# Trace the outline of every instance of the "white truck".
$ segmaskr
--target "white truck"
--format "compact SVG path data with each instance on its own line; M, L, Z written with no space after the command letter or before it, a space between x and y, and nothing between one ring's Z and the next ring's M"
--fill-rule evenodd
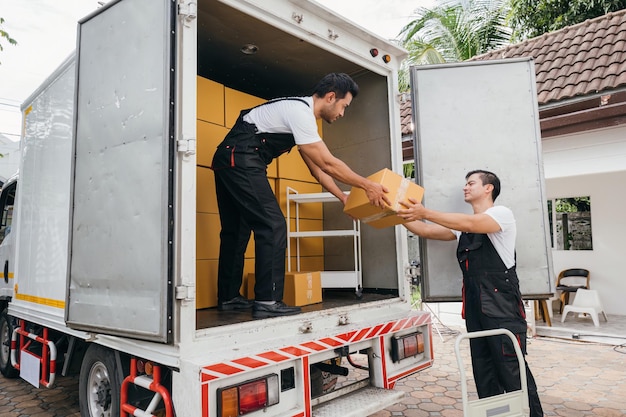
M197 263L205 229L200 230L199 204L214 195L214 189L201 182L207 156L215 149L199 130L199 105L229 106L228 96L199 93L200 77L224 89L264 99L289 95L307 95L317 80L330 71L351 74L362 89L343 120L323 127L323 136L331 151L364 176L386 167L401 173L402 164L397 72L405 51L353 24L313 1L303 0L123 0L110 2L78 23L77 50L24 102L20 173L2 187L1 253L5 267L0 292L0 369L5 377L20 376L37 387L51 387L59 377L80 372L79 395L82 416L241 416L366 416L398 401L404 393L392 390L398 380L433 365L430 314L412 308L411 278L407 273L407 240L403 228L374 229L364 226L359 233L361 258L358 294L338 288L325 289L322 302L304 307L300 315L260 320L244 313L228 314L200 305L200 299L213 290ZM325 239L322 263L325 269L345 269L352 260L352 239ZM323 228L330 229L347 218L335 204L323 203ZM347 374L355 377L334 379L328 375Z

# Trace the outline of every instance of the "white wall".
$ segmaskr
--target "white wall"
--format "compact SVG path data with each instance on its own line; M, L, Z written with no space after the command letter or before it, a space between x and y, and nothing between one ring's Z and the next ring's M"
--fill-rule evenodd
M593 250L589 251L570 251L552 250L555 275L563 269L575 267L590 269L590 287L599 291L606 313L613 314L626 315L626 304L623 299L626 292L626 279L622 261L626 256L626 220L625 216L626 202L626 125L621 127L613 128L543 140L542 144L546 179L546 192L548 198L590 196Z
M599 291L606 313L626 315L626 304L623 299L626 292L626 272L623 267L626 254L626 220L625 216L626 200L626 171L613 173L597 174L583 176L559 178L546 180L548 198L586 196L591 196L591 218L593 250L587 251L552 250L555 275L563 269L580 267L590 270L590 287Z

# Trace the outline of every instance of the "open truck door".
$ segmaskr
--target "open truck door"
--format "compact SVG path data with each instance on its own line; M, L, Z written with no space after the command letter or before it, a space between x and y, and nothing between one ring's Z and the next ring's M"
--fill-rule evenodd
M167 343L171 334L173 272L171 267L173 247L173 169L175 153L174 132L174 48L176 32L176 2L145 0L126 0L111 3L79 22L78 32L73 161L72 204L70 223L70 255L68 273L68 302L66 306L66 322L73 328Z
M465 173L475 169L485 169L495 172L502 181L502 191L497 203L511 208L516 218L517 226L516 257L521 293L528 299L548 298L552 292L553 272L550 247L541 146L534 63L529 59L512 59L415 67L411 68L412 101L414 120L414 145L417 182L425 188L424 205L439 211L471 213L471 207L464 202L462 189ZM462 274L457 264L455 243L420 239L420 251L423 300L428 302L461 301Z

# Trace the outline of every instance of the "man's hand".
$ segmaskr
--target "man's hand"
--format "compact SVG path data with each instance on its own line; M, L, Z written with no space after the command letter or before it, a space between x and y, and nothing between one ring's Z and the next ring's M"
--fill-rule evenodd
M392 205L386 194L390 191L386 187L381 184L368 180L368 184L363 188L371 204L375 206L383 209Z
M399 203L407 209L397 210L397 215L403 219L409 221L422 220L426 214L426 209L423 205L413 198L409 198L408 202L403 201Z

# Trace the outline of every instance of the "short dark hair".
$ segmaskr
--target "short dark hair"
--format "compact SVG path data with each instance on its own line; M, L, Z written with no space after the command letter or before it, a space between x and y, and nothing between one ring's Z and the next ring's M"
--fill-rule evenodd
M343 99L349 91L354 99L358 94L359 88L355 81L348 75L344 73L330 73L323 77L314 88L313 94L319 97L324 97L327 93L331 92L335 93L336 98Z
M500 181L496 174L489 171L483 170L474 170L467 173L465 178L466 180L471 176L475 174L479 174L479 176L483 184L484 185L489 184L493 185L492 195L492 199L495 203L496 198L499 196L501 188Z

